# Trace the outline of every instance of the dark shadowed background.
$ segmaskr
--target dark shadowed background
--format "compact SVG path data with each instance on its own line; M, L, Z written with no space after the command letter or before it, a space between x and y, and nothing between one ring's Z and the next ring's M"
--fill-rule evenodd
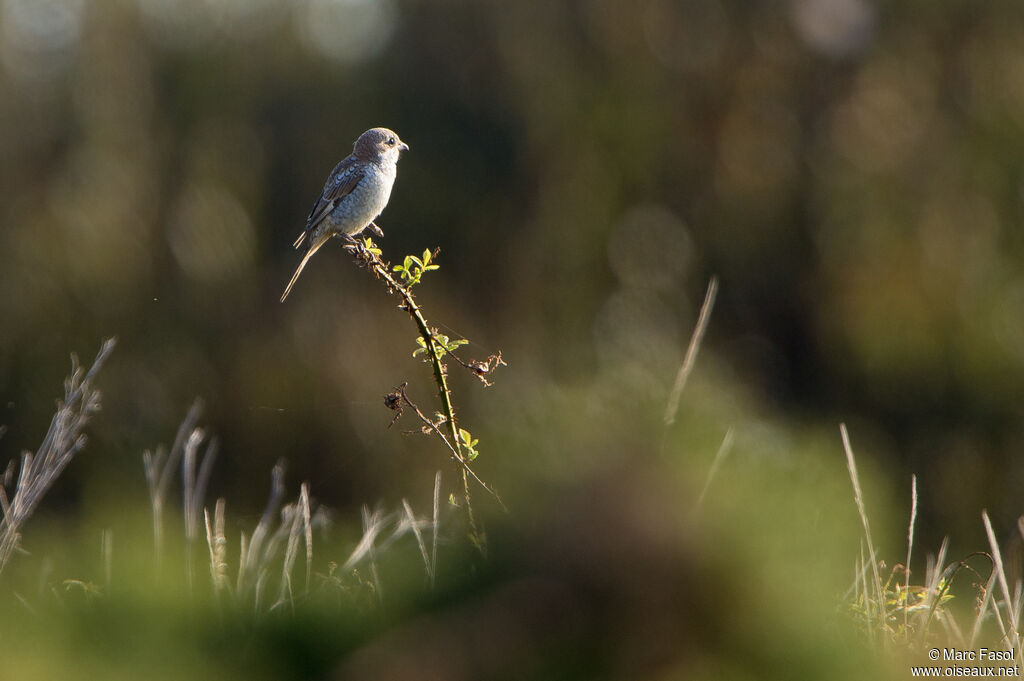
M102 513L146 503L141 451L169 441L194 397L205 401L203 426L221 442L209 497L225 496L247 521L259 514L274 461L287 458L291 485L307 479L317 500L352 520L361 504L428 503L435 469L452 470L436 443L391 429L382 396L402 380L424 405L434 398L428 368L412 356L416 331L379 285L334 244L317 254L285 305L277 300L300 255L290 248L327 173L367 127L389 126L409 143L378 240L388 260L440 246L440 268L418 288L421 304L443 333L471 339L466 355L482 358L501 349L509 365L487 389L453 370L458 415L482 443L478 471L522 508L544 503L547 492L634 466L657 478L670 469L686 481L665 496L689 504L727 428L737 443L716 493L740 524L755 521L787 533L820 520L782 514L772 494L807 494L807 507L838 518L852 537L834 560L847 580L857 530L836 423L846 420L865 470L879 474L874 502L899 504L888 531L898 547L912 472L920 477L922 543L934 547L946 533L964 553L979 547L983 506L1004 535L1015 528L1024 476L1024 60L1024 10L1018 2L821 0L419 2L392 0L0 0L0 424L0 462L38 446L73 351L90 360L105 336L120 341L101 378L105 408L90 428L90 443L46 501L47 513ZM663 434L659 420L711 274L720 279L719 300L677 424ZM812 560L795 549L778 549L790 561Z

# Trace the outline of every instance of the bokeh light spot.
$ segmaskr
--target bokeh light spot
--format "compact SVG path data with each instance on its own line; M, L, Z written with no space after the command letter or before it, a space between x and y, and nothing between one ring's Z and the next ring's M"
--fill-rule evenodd
M875 25L875 8L864 0L795 0L792 6L792 16L795 27L799 35L810 48L824 55L835 57L845 57L859 53L867 46L873 34Z
M179 264L189 277L206 282L221 281L238 275L251 265L255 249L253 228L249 217L242 205L230 194L220 189L206 186L190 186L183 194L174 213L168 236L171 248Z
M398 17L396 6L392 0L310 0L298 16L300 34L315 50L327 57L342 62L357 62L374 56L387 47Z
M71 55L81 33L84 0L3 0L0 10L0 46L5 69L14 76L26 79L46 79L62 72L71 62Z
M665 289L677 284L688 268L693 256L693 242L687 226L675 215L663 206L652 204L643 204L633 208L625 214L609 238L608 254L611 267L623 285L628 287Z

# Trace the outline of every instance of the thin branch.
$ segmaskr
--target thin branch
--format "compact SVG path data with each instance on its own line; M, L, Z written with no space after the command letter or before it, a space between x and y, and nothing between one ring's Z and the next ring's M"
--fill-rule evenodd
M406 383L396 387L394 392L389 397L396 394L400 401L413 410L430 432L434 432L444 443L449 449L454 459L461 465L463 474L467 475L477 482L480 486L493 496L504 511L508 510L498 493L478 476L463 456L459 447L453 446L446 435L440 429L437 424L425 416L421 409L408 398L406 391ZM458 438L456 434L455 439L458 446Z
M401 297L402 303L399 307L407 312L413 320L424 342L432 368L444 419L450 437L442 437L461 466L464 499L472 538L483 553L485 537L478 527L472 505L469 481L471 476L500 501L499 497L477 477L468 464L460 438L451 393L447 380L447 370L442 360L445 354L453 354L451 350L439 339L436 329L431 328L411 292L411 286L405 286L394 277L387 264L380 257L369 241L355 240L346 247L360 264L368 269L379 279L383 280L388 291ZM487 384L486 375L498 367L505 364L499 353L482 362L467 363L456 357L457 361ZM421 418L430 423L432 429L441 435L439 427L424 417L420 411Z

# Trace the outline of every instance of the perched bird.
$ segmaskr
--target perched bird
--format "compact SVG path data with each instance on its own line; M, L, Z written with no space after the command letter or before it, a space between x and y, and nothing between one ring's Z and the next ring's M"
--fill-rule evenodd
M293 244L297 249L306 241L308 249L280 299L284 302L310 258L335 234L349 239L370 226L379 233L379 229L372 223L387 205L396 176L400 152L410 149L393 131L386 128L373 128L363 133L355 142L352 154L340 162L330 174L307 219L305 228Z

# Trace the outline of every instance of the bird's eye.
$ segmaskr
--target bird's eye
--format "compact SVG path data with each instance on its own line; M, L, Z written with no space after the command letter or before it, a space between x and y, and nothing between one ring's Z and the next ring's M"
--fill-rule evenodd
M390 137L387 142L389 146L394 146L396 142L396 141L394 137Z

